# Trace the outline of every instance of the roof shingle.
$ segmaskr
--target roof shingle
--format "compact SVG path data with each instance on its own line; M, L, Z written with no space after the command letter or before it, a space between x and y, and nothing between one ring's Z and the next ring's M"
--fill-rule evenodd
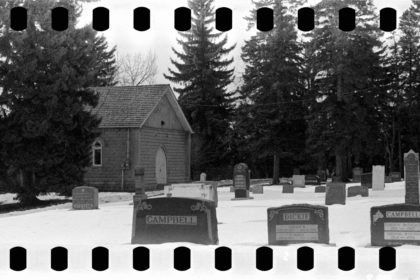
M168 90L171 90L169 85L143 85L139 86L94 87L93 90L99 94L99 104L91 111L102 119L100 126L100 128L119 127L139 127L148 116Z

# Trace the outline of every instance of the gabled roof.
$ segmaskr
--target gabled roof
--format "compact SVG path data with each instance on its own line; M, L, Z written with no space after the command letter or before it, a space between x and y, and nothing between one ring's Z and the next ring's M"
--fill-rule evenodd
M99 101L97 106L92 109L92 113L100 117L102 120L99 126L101 128L119 128L142 127L164 96L167 96L184 129L192 133L192 130L181 109L176 100L174 93L169 85L142 85L140 86L125 86L103 87L94 87L93 90L99 94Z

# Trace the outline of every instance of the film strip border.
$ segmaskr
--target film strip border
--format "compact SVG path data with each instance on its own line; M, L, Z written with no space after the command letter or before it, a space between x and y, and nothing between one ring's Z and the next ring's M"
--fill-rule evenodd
M109 250L105 247L96 247L91 250L91 266L94 271L104 271L108 270L110 266L109 257ZM338 258L337 268L343 271L351 271L358 268L355 265L356 254L354 249L350 247L342 247L337 250ZM150 269L150 250L146 247L137 247L132 250L132 269L138 271L146 271ZM269 271L273 269L273 249L270 247L261 247L255 250L255 268L260 271ZM178 247L173 250L173 268L178 271L188 271L191 267L191 250L186 247ZM214 268L219 271L229 271L232 267L232 250L227 247L219 247L214 250ZM56 247L51 249L51 269L55 271L64 271L71 269L68 265L68 250L63 247ZM384 271L393 271L396 267L396 248L388 247L379 248L379 254L378 267ZM16 271L24 271L27 267L27 250L22 247L15 247L10 249L9 260L11 270ZM314 250L310 247L305 246L297 249L297 268L301 271L311 271L314 267Z
M92 28L98 31L105 31L109 29L110 25L110 14L109 9L102 7L93 8L92 17ZM133 10L133 28L138 31L148 31L151 27L150 23L151 15L150 9L143 7L139 7ZM379 19L379 28L384 31L388 32L395 31L397 24L397 13L395 9L387 7L380 10ZM315 27L315 12L312 8L306 7L298 9L297 25L299 30L304 31L312 31ZM51 10L51 29L58 31L65 31L68 27L69 11L63 7L57 7ZM274 25L274 14L271 8L264 7L257 10L256 19L256 26L258 30L266 32L272 30ZM10 10L10 25L13 30L22 31L27 28L28 9L21 7L15 7ZM356 27L356 11L348 6L339 10L339 19L338 28L343 31L353 31ZM184 7L180 7L174 10L174 28L179 31L188 31L191 27L191 9ZM220 31L225 32L232 29L232 10L226 7L221 7L215 10L215 20L216 18L215 28Z

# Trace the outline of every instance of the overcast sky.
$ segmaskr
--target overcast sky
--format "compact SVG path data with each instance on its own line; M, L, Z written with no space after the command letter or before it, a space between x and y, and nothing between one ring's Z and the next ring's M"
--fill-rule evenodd
M100 6L110 9L110 28L103 33L107 39L110 46L116 46L118 52L123 54L140 52L147 53L150 49L156 53L158 61L159 72L156 78L156 83L169 83L163 76L170 64L170 58L172 55L171 47L176 45L177 32L174 28L174 10L179 7L187 6L187 0L99 0L99 1L85 5L81 23L90 23L93 9ZM227 7L233 10L233 26L232 30L226 33L231 44L237 44L234 54L236 70L236 76L240 76L243 66L240 60L240 52L245 40L249 37L251 33L247 31L247 23L244 17L248 15L252 7L251 0L215 0L215 8L222 7ZM150 30L144 32L140 32L133 29L133 10L140 6L149 8L151 11L151 26ZM397 17L401 16L402 12L410 6L412 0L374 0L375 5L380 9L386 7L391 7L397 10Z

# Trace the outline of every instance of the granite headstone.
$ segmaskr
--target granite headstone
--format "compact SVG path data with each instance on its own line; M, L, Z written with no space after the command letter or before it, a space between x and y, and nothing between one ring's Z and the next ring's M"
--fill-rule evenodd
M326 191L326 186L316 186L315 189L315 193L325 193Z
M361 186L351 186L347 188L347 197L352 197L356 196L361 195Z
M404 154L405 176L405 203L410 204L420 204L419 198L419 157L418 153L413 152L411 149L408 153Z
M363 169L359 167L354 167L352 171L353 175L353 182L361 182L361 176L363 173Z
M317 175L305 175L305 185L320 185L321 180L320 179Z
M330 182L332 183L327 183L326 189L325 202L326 205L340 204L345 205L346 201L346 187L345 183L339 182Z
M269 245L283 245L301 243L322 243L329 244L328 208L324 206L311 205L307 204L297 204L267 209L268 223L268 241Z
M72 190L72 205L73 209L78 210L85 210L98 209L98 189L93 187L81 186L82 187L77 187Z
M233 183L235 194L235 199L249 199L250 179L250 173L248 167L245 163L240 163L236 165L235 165L234 169L233 178Z
M407 244L420 245L420 205L398 204L394 204L392 205L388 205L372 207L370 212L371 228L371 246L393 246Z
M294 188L295 187L304 188L305 186L305 176L303 175L293 175L292 179L293 183Z
M364 186L368 188L372 188L372 173L363 173L361 176L361 186Z
M400 182L401 180L401 173L399 172L390 172L390 177L391 175L392 182Z
M283 184L282 187L282 193L294 193L294 186L290 184Z
M168 198L152 198L144 200L134 205L132 237L132 244L158 244L170 242L188 242L200 244L218 244L218 238L217 221L215 204L210 201L198 199L186 198Z
M384 190L385 186L385 167L380 165L378 165L372 167L372 190L376 191L380 191Z

